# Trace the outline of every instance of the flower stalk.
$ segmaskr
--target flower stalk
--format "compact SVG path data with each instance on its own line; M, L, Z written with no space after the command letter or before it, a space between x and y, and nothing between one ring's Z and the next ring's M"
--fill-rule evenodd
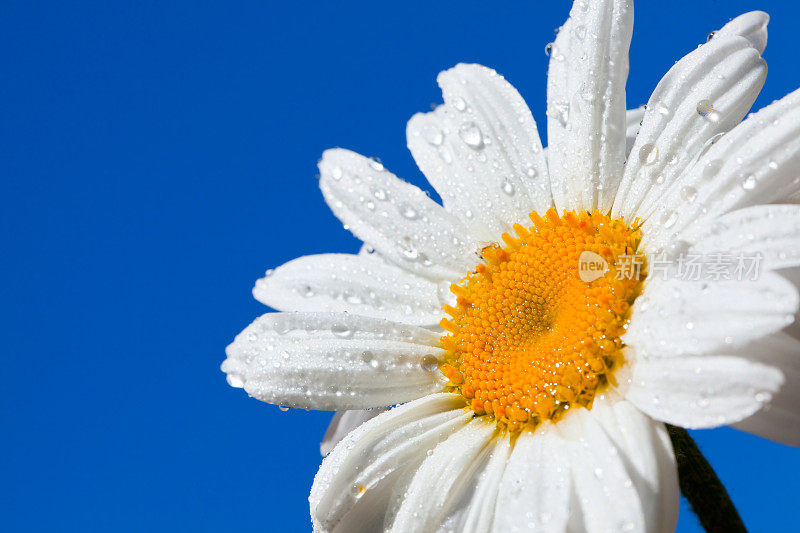
M671 439L677 462L680 489L704 529L709 533L722 532L733 533L746 531L744 524L727 491L708 461L703 455L696 443L685 429L667 424L668 433Z

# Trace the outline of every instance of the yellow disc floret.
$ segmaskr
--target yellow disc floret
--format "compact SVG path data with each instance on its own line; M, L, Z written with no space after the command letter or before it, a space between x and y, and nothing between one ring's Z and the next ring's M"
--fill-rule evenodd
M448 379L450 389L463 395L476 413L492 415L501 425L513 431L557 418L570 408L590 406L596 394L613 381L613 371L622 364L622 336L629 318L631 305L640 292L646 269L644 259L636 253L641 236L637 221L631 225L596 212L567 212L560 216L552 209L543 217L531 212L532 227L514 226L516 237L503 233L504 246L494 245L482 249L483 262L451 289L457 297L456 308L448 305L443 309L453 318L442 320L442 327L449 333L440 340L447 353L440 368Z

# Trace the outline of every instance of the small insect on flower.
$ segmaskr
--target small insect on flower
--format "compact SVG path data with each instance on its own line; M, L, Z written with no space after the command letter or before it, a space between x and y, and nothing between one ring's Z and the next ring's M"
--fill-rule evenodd
M334 213L366 245L361 253L306 256L287 263L256 283L254 297L282 312L264 314L236 337L222 366L231 384L268 403L308 409L340 410L322 445L327 454L309 496L316 531L514 531L518 530L669 531L676 527L679 493L676 459L667 424L691 429L730 425L792 445L800 444L798 391L800 342L788 328L798 310L798 287L780 272L800 264L800 182L800 91L789 95L745 119L765 79L766 14L753 11L731 21L667 72L645 108L625 112L625 89L634 13L631 0L578 0L548 51L547 114L548 149L544 151L531 112L518 92L498 73L482 66L461 64L438 75L445 102L430 112L413 116L407 126L408 147L444 205L370 159L342 149L326 150L319 164L321 191ZM758 256L758 272L735 276L737 261Z

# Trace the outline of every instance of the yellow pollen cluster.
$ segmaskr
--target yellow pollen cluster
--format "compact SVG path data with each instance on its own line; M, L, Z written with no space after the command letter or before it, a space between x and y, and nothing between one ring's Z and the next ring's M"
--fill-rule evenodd
M446 305L444 309L452 318L442 320L441 325L449 333L440 340L447 353L440 369L449 380L450 389L463 395L477 415L488 414L511 431L533 426L545 420L555 420L570 408L581 406L589 407L598 391L613 381L613 370L622 363L621 336L628 322L631 305L640 292L646 269L643 259L636 255L641 236L637 221L630 225L597 212L566 212L560 217L552 207L543 218L531 212L533 227L514 226L516 237L503 233L504 247L493 245L482 249L483 264L450 289L457 297L456 307ZM584 268L605 265L587 282Z

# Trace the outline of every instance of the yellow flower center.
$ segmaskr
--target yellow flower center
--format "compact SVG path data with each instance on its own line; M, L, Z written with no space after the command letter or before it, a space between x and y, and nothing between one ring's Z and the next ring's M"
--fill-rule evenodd
M449 380L449 388L465 397L476 414L492 415L500 425L515 431L557 418L569 409L580 406L589 407L597 393L613 381L613 371L623 363L621 336L628 323L631 305L640 292L646 271L645 260L636 253L641 237L638 221L630 225L597 212L566 212L560 217L552 207L543 218L531 212L533 227L514 226L517 238L503 233L504 247L493 245L482 249L483 262L451 289L457 297L456 307L446 305L443 310L453 318L442 320L441 326L449 333L440 340L447 353L440 368Z

